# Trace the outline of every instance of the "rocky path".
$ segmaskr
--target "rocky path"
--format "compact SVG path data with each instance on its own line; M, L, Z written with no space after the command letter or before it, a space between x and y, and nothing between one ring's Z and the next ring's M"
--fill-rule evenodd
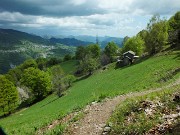
M100 135L102 134L107 121L112 114L115 109L117 105L124 101L125 99L138 96L142 96L150 93L153 92L159 91L165 88L171 87L175 85L179 85L180 83L180 78L172 84L165 86L161 88L154 89L140 92L135 92L123 95L120 95L111 99L105 99L104 101L97 103L98 102L93 102L89 105L88 105L82 110L79 113L83 113L83 117L79 119L79 120L75 122L71 122L74 117L76 117L76 115L78 115L78 112L75 112L70 114L66 116L62 119L60 120L56 120L46 127L44 127L40 129L35 133L38 134L44 134L47 130L51 130L52 129L56 126L61 123L65 123L69 125L66 130L65 129L64 135Z
M138 96L142 96L148 94L152 92L159 91L165 88L171 87L171 86L180 84L180 80L179 78L176 82L165 87L152 90L145 91L141 92L132 93L118 96L112 99L106 99L105 101L98 103L94 102L90 105L89 105L82 111L86 114L85 115L83 118L76 122L71 124L68 128L68 131L65 132L64 135L101 135L104 129L104 127L107 121L115 109L117 105L124 101L126 99L132 97Z

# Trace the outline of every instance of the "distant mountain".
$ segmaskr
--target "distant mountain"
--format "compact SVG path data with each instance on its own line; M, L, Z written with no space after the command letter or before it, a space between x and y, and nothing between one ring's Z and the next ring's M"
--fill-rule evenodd
M10 29L0 29L0 74L5 73L11 68L12 68L15 66L20 64L27 59L31 58L44 57L62 57L66 54L74 54L76 48L72 46L68 46L61 44L56 44L49 41L49 39L45 39L39 36L34 35L19 31Z
M99 37L98 38L99 43L101 46L101 48L104 48L108 43L109 42L113 41L120 47L122 47L122 43L124 38L114 37L105 36L101 36ZM67 38L75 38L75 39L83 41L88 42L96 43L97 38L98 37L94 36L80 35L78 36L67 36Z
M93 42L83 41L73 38L50 38L49 41L54 44L58 43L63 44L69 46L85 46L91 44L93 44Z
M85 41L84 42L86 43L81 43L83 46L83 44L86 45L94 43L96 43L96 41L97 37L95 36L81 35L77 36L73 36L73 35L68 36L58 35L60 36L56 36L48 39L52 40L50 39L54 38L55 38L55 39L55 42L57 42L65 44L71 45L74 43L72 42L79 44L79 42ZM104 48L108 43L109 42L114 41L120 48L122 47L122 43L124 38L118 37L103 36L99 36L98 39L99 43L101 46L101 48ZM45 36L46 38L51 36ZM75 40L75 39L79 41L78 42L76 41ZM58 41L56 41L56 40L60 40ZM75 44L74 44L75 46L77 45ZM53 44L53 41L52 42Z
M106 36L107 37L103 37L105 38L100 42L101 46L101 48L104 48L108 43L109 42L113 41L114 42L121 48L122 48L123 39L125 38L110 37Z
M23 42L21 41L26 41L24 40L29 41L34 43L43 44L47 44L45 45L49 44L49 41L48 40L36 35L34 35L23 32L11 29L1 29L0 27L0 48L2 48L6 49L10 47L14 47L15 45L19 45Z

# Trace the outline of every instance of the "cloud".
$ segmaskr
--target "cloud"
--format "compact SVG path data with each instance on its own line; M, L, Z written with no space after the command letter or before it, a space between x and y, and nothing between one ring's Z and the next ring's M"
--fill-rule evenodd
M60 31L60 34L68 33L69 34L84 34L97 35L95 34L103 35L124 36L128 35L131 36L135 34L140 30L146 27L147 22L153 14L158 13L164 16L171 16L176 12L180 10L180 0L148 0L150 1L142 0L124 0L122 1L118 0L0 0L0 27L5 28L13 28L26 31L34 32L38 33L39 30L42 34L44 29L45 34L53 33L56 34Z

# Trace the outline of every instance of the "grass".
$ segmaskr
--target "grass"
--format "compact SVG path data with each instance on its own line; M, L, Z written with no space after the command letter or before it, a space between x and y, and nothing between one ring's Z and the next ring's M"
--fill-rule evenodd
M148 134L153 134L157 133L157 134L162 132L158 130L159 125L163 125L163 123L167 122L163 118L163 116L177 113L176 109L179 103L179 101L177 102L173 101L174 96L174 92L175 93L179 92L180 85L176 86L174 86L170 88L162 90L159 92L154 92L145 96L141 97L137 97L132 99L128 99L120 105L117 108L113 114L108 122L112 125L111 128L111 132L108 134L116 135L120 135L127 134L125 135L138 134L144 134L148 132ZM167 124L164 133L169 134L177 131L173 130L180 122L180 117L179 117L171 124ZM147 110L151 110L151 113L147 113L146 114ZM167 126L167 125L169 126L169 130Z
M68 74L74 74L75 70L76 72L78 61L74 60L70 60L68 61L62 62L60 65L65 73Z
M44 100L30 107L23 111L17 113L6 118L0 119L0 124L8 135L13 134L33 134L40 128L47 125L53 121L53 120L60 119L65 115L77 109L82 108L89 103L93 101L98 99L100 100L104 98L104 95L111 97L115 96L115 95L127 93L137 91L141 91L165 85L173 81L172 78L166 82L160 82L161 78L162 78L166 75L167 71L171 71L178 68L180 61L178 58L178 53L176 53L171 55L155 56L139 63L125 68L114 69L112 64L110 69L104 71L100 71L89 77L80 81L76 81L73 85L68 91L66 95L60 98L58 98L54 95L49 96ZM179 72L173 75L174 78L178 78L180 74Z

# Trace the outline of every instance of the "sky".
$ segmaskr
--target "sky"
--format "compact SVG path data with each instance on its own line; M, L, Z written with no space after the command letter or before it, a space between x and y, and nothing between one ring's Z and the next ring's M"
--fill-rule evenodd
M178 11L180 11L180 0L0 0L0 28L14 29L43 36L44 35L73 35L112 36L118 37L133 36L137 34L140 30L145 29L150 19L154 14L158 14L162 17L164 17L167 19Z

